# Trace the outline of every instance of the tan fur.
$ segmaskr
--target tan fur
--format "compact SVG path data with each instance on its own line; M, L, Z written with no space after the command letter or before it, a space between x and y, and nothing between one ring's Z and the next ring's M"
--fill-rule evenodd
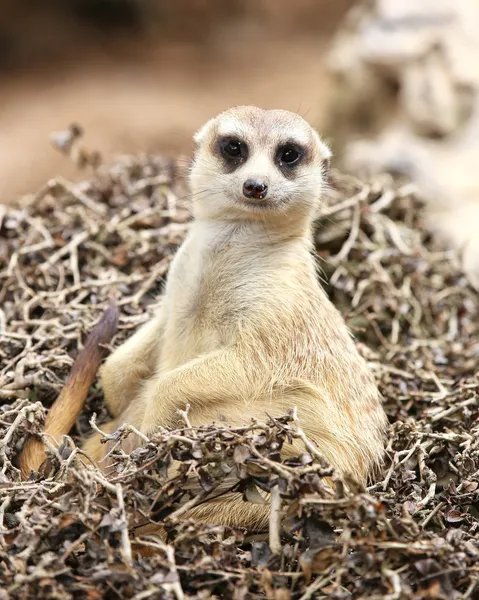
M195 222L172 264L162 302L156 317L109 357L100 372L106 401L115 421L109 424L109 431L127 421L148 436L159 426L176 426L179 422L177 410L191 404L190 420L194 425L220 421L243 425L251 416L263 421L267 414L279 416L295 405L304 430L337 469L363 483L381 459L386 421L375 384L364 360L359 355L342 318L319 285L311 249L311 223L320 205L325 165L330 153L315 131L299 116L285 111L266 111L253 107L236 107L209 121L196 136L197 150L191 176ZM231 494L193 509L187 516L207 522L258 528L267 524L268 507L243 502L240 496ZM251 149L247 162L232 173L226 173L214 149L217 136L226 134L241 136ZM308 148L308 158L292 177L284 177L272 160L278 143L294 140ZM268 180L270 203L266 210L245 204L241 189L245 179L258 175ZM84 449L98 461L106 451L96 434L84 444ZM285 448L285 453L294 454L303 450L298 442ZM141 443L131 435L124 448L130 450Z

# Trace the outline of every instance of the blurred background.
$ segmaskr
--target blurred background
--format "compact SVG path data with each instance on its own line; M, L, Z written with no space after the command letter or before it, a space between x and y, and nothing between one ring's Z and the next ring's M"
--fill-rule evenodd
M18 195L33 191L58 173L71 178L81 177L69 160L51 148L50 132L65 129L73 122L83 126L86 143L110 160L115 154L149 152L173 156L190 153L192 133L210 117L235 104L256 104L265 108L284 108L300 113L333 145L335 164L364 178L387 172L419 184L428 205L429 226L464 253L465 268L479 280L479 148L479 0L123 0L2 0L0 15L0 202L9 202Z
M63 175L75 176L74 168L51 148L48 138L51 131L66 128L72 122L81 124L86 133L85 140L108 157L114 153L148 151L174 155L191 151L191 135L204 121L231 105L249 103L269 108L280 107L299 112L320 126L328 91L327 77L324 67L324 56L331 37L345 13L353 5L353 0L227 0L13 0L3 0L0 15L0 71L1 87L0 124L0 197L4 202L18 194L34 190L60 170Z

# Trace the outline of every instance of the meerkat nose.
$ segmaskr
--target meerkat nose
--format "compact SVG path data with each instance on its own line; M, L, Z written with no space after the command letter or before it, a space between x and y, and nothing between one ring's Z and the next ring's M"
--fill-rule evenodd
M266 197L268 188L267 184L259 181L255 179L248 179L243 186L243 192L244 196L248 198L263 199Z

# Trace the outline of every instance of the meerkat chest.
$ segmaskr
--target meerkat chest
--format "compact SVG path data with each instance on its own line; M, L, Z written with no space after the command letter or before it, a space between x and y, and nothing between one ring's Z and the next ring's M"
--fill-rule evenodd
M168 316L164 338L162 363L164 368L173 368L206 352L212 351L233 341L237 322L243 302L235 291L230 271L225 264L226 256L217 258L214 253L195 248L185 247L176 258L170 271L166 293L166 300Z

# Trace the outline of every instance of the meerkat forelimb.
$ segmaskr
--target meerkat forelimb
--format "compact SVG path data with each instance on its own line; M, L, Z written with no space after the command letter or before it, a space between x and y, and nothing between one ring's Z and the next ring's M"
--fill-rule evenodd
M153 375L159 358L159 350L164 324L164 312L159 303L154 317L143 325L124 343L117 348L106 360L99 372L106 405L111 415L116 417L123 413L130 403L131 399L136 397L139 391L139 387L145 379Z

